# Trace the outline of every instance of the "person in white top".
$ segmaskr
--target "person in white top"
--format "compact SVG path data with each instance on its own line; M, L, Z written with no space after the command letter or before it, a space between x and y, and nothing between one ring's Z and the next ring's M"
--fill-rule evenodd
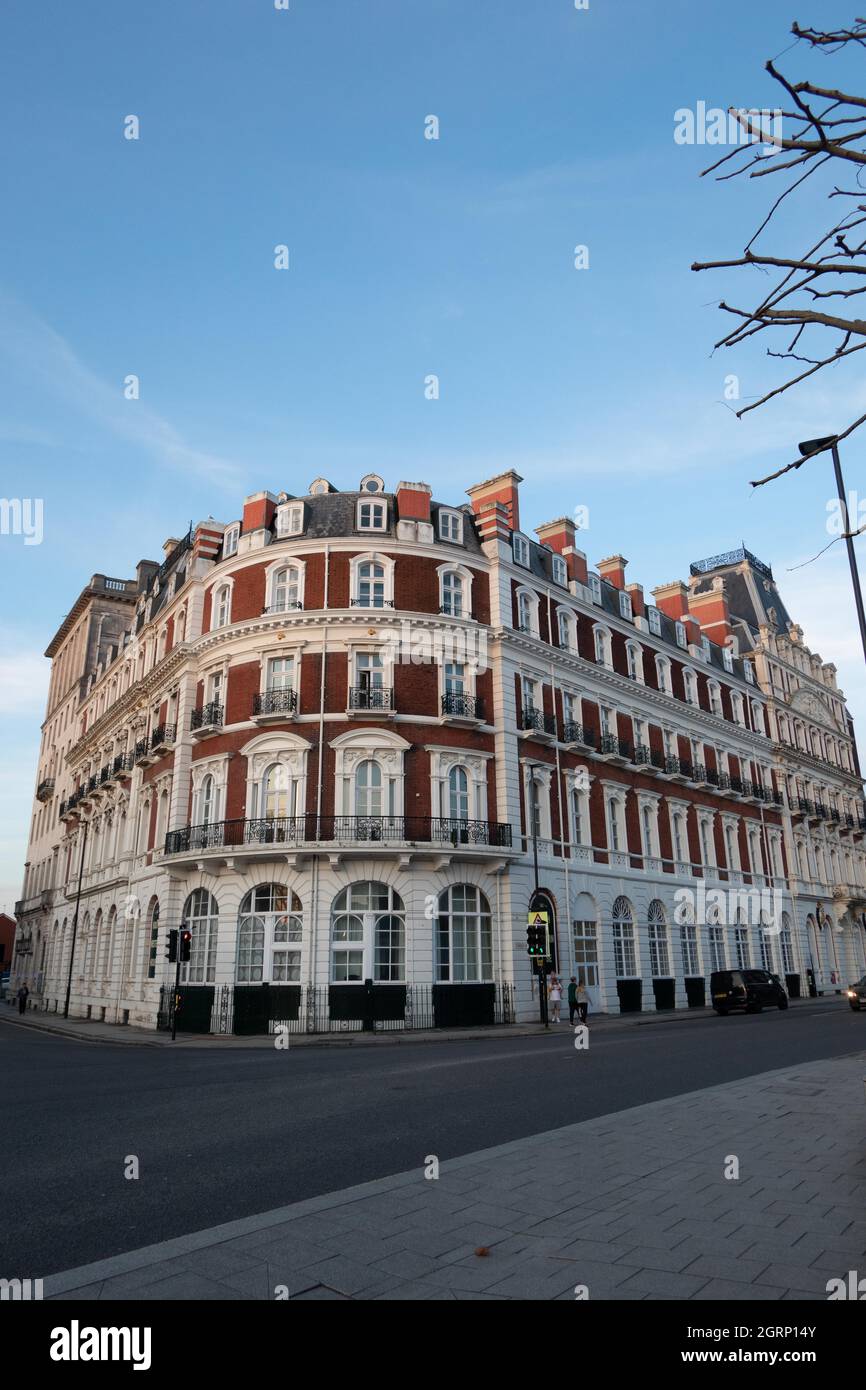
M549 1000L551 1005L552 1022L560 1023L560 1012L562 997L562 986L558 976L554 974L550 978L548 993Z

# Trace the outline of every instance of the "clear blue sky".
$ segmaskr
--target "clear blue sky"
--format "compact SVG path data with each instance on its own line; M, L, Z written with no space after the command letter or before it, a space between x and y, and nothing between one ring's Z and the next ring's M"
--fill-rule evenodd
M691 260L737 254L765 211L769 182L717 184L697 176L716 151L674 144L674 111L687 106L776 105L777 93L762 64L790 46L790 21L844 23L848 8L747 0L703 7L692 0L591 0L588 12L565 0L296 0L282 13L268 0L6 1L0 28L3 217L0 223L0 448L4 496L44 498L44 543L1 536L4 802L0 816L0 907L19 895L44 689L42 650L92 572L123 576L199 517L236 518L243 495L261 488L302 492L319 472L347 488L373 468L393 487L401 478L429 480L440 498L461 502L467 486L512 465L523 474L523 527L589 506L588 559L622 551L645 588L686 575L689 561L744 542L773 565L789 606L863 714L866 697L841 546L807 570L785 572L824 546L830 466L818 463L755 494L747 480L789 460L794 442L847 424L866 394L855 370L843 370L739 423L722 400L726 373L738 373L743 397L759 395L780 373L756 348L710 356L724 325L717 300L746 304L753 293L737 279L691 273ZM803 195L784 221L781 251L796 249L826 221L822 199ZM793 76L844 77L850 66L798 50L780 65ZM866 431L845 450L850 486L861 486ZM273 270L275 244L290 246L290 271ZM440 400L426 401L422 383L431 372L441 380ZM123 379L140 376L141 400L123 400ZM589 246L589 270L573 269L575 244ZM123 139L125 116L140 118L140 140ZM439 117L440 140L424 140L424 119Z

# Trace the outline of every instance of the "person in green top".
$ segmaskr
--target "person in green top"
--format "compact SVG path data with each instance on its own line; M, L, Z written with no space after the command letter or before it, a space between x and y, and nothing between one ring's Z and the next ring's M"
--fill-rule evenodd
M567 991L567 998L569 1010L570 1024L574 1026L575 1015L577 1008L577 982L576 977L571 976Z

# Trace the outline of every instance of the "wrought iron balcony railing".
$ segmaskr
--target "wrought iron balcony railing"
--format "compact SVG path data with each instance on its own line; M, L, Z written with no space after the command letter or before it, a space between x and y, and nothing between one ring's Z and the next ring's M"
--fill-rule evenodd
M169 746L174 742L176 734L176 725L163 724L158 727L152 732L150 740L150 746L151 750Z
M557 731L555 715L546 713L533 707L528 707L522 711L521 726L523 730L534 730L555 736Z
M393 688L381 686L362 686L349 688L349 708L353 710L378 710L385 711L394 709Z
M354 606L366 608L394 608L394 600L387 600L377 596L373 596L368 598L350 598L350 606Z
M483 719L484 715L483 702L480 698L464 692L452 691L446 691L443 695L441 700L442 714L460 717Z
M595 736L592 730L586 728L578 721L568 720L563 723L562 734L562 742L579 744L589 747L595 747Z
M168 833L165 840L165 855L192 852L212 848L283 844L350 842L355 843L425 843L507 848L512 844L511 824L456 818L385 816L317 816L310 814L301 816L230 820L186 827Z
M297 707L297 694L295 690L289 687L274 688L255 694L253 704L253 713L259 715L294 712Z
M292 611L303 610L303 603L299 601L285 601L285 602L266 606L263 610L263 616L273 615Z
M149 740L145 738L136 742L133 755L135 764L138 764L147 759L149 752Z
M42 802L48 801L54 792L55 782L55 778L46 778L39 783L36 793L36 799Z
M190 726L191 731L222 726L224 715L224 707L218 702L212 701L193 710L191 715Z
M134 756L130 753L121 753L114 758L113 765L113 773L117 776L121 776L125 773L131 771L134 765Z
M702 783L707 781L707 769L702 764L692 764L691 781L698 783Z
M630 744L625 740L620 739L616 734L606 733L601 736L600 754L613 755L625 758L630 760L632 750Z

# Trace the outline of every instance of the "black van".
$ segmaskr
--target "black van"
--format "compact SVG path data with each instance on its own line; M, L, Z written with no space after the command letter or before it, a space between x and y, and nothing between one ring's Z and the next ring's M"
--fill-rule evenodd
M866 974L850 986L846 992L852 1010L857 1011L866 1008Z
M713 972L711 976L710 989L713 1009L720 1015L725 1015L735 1009L742 1009L747 1012L758 1012L765 1006L774 1006L785 1010L788 1006L788 996L779 978L763 970L753 969L739 969Z

